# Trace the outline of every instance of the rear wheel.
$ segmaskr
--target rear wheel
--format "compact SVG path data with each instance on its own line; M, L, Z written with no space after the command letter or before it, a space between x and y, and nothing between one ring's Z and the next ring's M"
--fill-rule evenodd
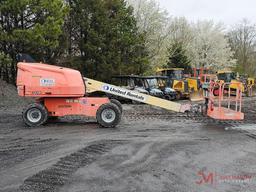
M32 103L34 104L31 104L26 108L23 110L23 115L22 113L23 119L25 124L31 127L39 126L43 124L47 121L48 117L48 112L46 108L41 104L36 103Z
M115 104L119 109L122 115L123 111L122 105L118 100L114 99L110 99L111 103Z
M96 116L96 118L99 124L103 127L108 128L112 128L114 127L120 122L121 118L121 113L117 105L116 105L112 103L109 103L101 105L97 111Z

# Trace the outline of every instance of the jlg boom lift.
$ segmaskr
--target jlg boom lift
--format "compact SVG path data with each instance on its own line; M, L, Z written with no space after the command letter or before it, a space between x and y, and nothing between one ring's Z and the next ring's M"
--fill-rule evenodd
M112 101L107 98L90 97L86 97L86 89L89 92L100 91L129 99L143 103L153 105L178 112L184 112L190 110L190 105L183 105L162 99L112 85L82 77L79 71L61 67L38 63L30 63L20 62L18 64L17 85L18 93L20 96L36 98L36 103L29 105L23 112L23 121L29 126L38 126L46 123L49 117L60 117L70 115L79 115L91 117L95 117L100 125L104 127L115 127L120 121L121 117L122 107L118 101Z
M18 65L17 84L18 94L25 97L32 97L36 98L36 102L23 110L23 121L29 126L38 126L44 124L51 117L60 117L70 115L79 115L91 117L95 117L100 125L104 127L115 127L121 120L122 107L118 101L105 98L91 97L85 96L87 92L100 91L151 105L157 106L165 109L183 113L192 109L191 105L189 104L182 105L182 104L166 100L119 87L90 79L82 77L79 71L61 67L38 63L30 63L20 62ZM211 110L216 109L212 107ZM218 118L215 115L214 118Z

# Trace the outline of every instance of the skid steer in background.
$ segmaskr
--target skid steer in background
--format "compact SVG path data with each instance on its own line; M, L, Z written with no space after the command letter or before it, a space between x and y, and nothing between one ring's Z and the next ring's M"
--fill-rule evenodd
M184 74L184 69L182 68L165 68L161 69L157 69L157 71L156 71L158 75L165 76L169 78L167 86L175 90L177 93L176 99L187 98L189 98L190 94L189 84L187 80L185 79Z

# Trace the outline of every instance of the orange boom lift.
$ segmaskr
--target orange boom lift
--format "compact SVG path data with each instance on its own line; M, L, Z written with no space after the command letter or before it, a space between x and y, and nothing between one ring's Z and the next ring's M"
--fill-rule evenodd
M26 125L31 126L39 126L47 122L50 117L60 117L70 115L76 115L92 117L96 118L99 124L104 127L115 127L120 122L122 113L122 106L119 101L101 97L89 97L85 94L96 92L102 92L125 98L131 100L147 104L182 113L195 110L191 104L183 104L170 101L144 94L138 92L91 79L87 78L81 76L80 72L72 69L39 63L30 63L20 62L18 64L17 85L18 95L25 97L31 97L36 98L36 102L25 108L23 112L23 119ZM223 114L229 114L228 118L221 116L221 119L243 119L243 115L241 112L241 97L235 99L236 103L236 110L232 111L230 108L223 110ZM206 100L210 101L208 115L213 118L220 119L220 117L214 113L218 113L223 109L219 106L217 112L213 106L214 100L211 87L207 89L211 96ZM238 111L237 104L240 103L240 107ZM220 101L223 100L221 96Z
M114 127L121 121L122 106L119 101L107 98L97 97L86 97L86 92L90 93L99 91L122 97L136 101L160 107L178 112L190 111L190 105L184 105L137 92L105 83L82 77L79 71L67 68L50 65L39 63L30 63L20 62L18 65L17 83L18 95L25 97L31 97L36 98L36 102L23 110L23 119L26 125L31 126L38 126L44 124L51 117L59 117L71 115L78 115L91 117L95 117L100 125L104 127Z

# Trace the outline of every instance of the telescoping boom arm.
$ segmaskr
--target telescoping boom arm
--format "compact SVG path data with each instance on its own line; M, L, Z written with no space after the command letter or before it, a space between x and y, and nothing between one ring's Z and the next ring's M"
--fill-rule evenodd
M87 92L94 92L99 91L107 93L125 98L143 103L159 107L169 110L177 112L181 112L183 113L187 111L190 111L191 107L192 106L188 104L182 105L182 104L166 100L148 95L144 94L134 91L123 88L109 84L91 79L84 77L84 79L86 87Z

